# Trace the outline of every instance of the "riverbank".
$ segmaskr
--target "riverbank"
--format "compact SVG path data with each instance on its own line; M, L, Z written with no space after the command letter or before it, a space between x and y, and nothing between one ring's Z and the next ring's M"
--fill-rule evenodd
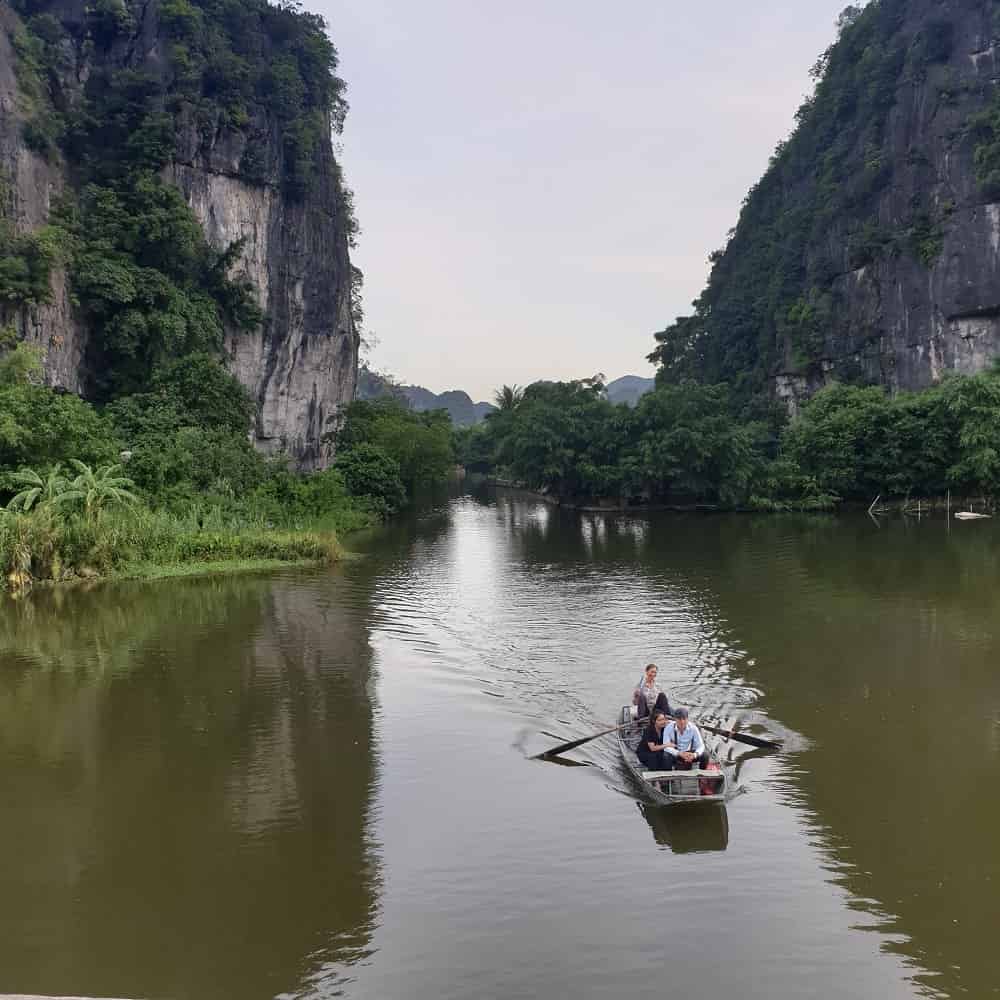
M485 484L527 498L536 499L552 506L583 513L635 514L670 512L677 513L749 514L798 513L826 513L866 511L873 515L892 513L919 516L935 513L953 514L964 512L993 515L997 512L997 498L990 496L955 496L949 495L915 498L911 496L876 496L870 504L855 500L830 500L823 498L814 504L759 500L754 504L730 506L707 503L624 503L617 497L604 501L594 498L564 498L529 488L513 481L486 476Z
M347 558L337 530L321 523L276 529L255 523L221 522L221 518L180 517L163 512L133 511L104 512L94 518L57 516L45 509L25 514L7 513L0 520L0 564L3 570L2 588L16 596L38 586L59 586L90 581L132 579L158 579L260 571L285 567L333 564ZM374 524L372 516L345 519L344 526L351 531Z
M729 507L717 504L695 502L685 503L627 503L618 498L603 500L595 498L565 498L542 492L508 480L487 477L485 481L488 486L505 490L526 498L539 500L551 506L582 513L637 514L670 512L675 513L768 513L779 512L778 507L765 509L748 506ZM834 508L825 506L814 510L830 511ZM789 513L793 508L785 508ZM795 512L802 512L797 507Z

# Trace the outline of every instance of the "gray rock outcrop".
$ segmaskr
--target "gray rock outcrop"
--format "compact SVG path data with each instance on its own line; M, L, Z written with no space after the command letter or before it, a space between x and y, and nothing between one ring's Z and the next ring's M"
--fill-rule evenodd
M20 20L5 3L0 2L0 218L11 220L17 232L31 232L43 226L48 220L52 202L63 190L65 182L62 170L49 164L25 145L22 135L23 120L22 101L15 71L15 55L10 37ZM27 308L15 309L0 302L0 327L12 325L21 339L41 349L45 359L45 381L80 395L84 392L86 379L87 330L75 317L65 273L58 268L52 276L51 302Z
M1000 8L994 0L875 0L842 14L840 36L816 66L820 81L815 95L799 110L797 130L777 150L765 175L749 193L727 246L712 256L714 270L693 314L656 335L659 345L650 359L662 364L662 378L726 381L746 392L768 389L794 412L799 403L831 380L882 385L893 391L928 387L950 372L971 374L988 367L1000 351L1000 190L984 182L981 146L999 139L985 135L980 119L1000 107Z
M864 381L886 385L892 390L925 388L949 372L972 374L989 366L1000 353L1000 204L991 201L977 180L974 159L976 138L969 121L987 106L1000 75L1000 39L995 14L998 6L989 0L914 0L907 4L898 32L911 48L930 25L950 26L950 57L925 68L924 74L902 71L878 156L892 165L892 180L879 196L871 216L885 232L900 234L912 228L916 205L926 209L939 241L934 259L922 260L916 252L890 252L856 268L848 258L832 286L835 311L812 377L819 385L839 369L855 370ZM810 375L795 371L785 342L785 370L776 376L778 383L808 385ZM851 218L844 218L827 233L826 239L847 248ZM859 164L866 154L858 148Z
M225 350L227 365L256 401L255 444L266 453L286 455L301 471L326 467L332 457L332 444L323 437L335 427L339 411L355 397L359 340L352 313L352 270L349 255L349 228L340 173L329 134L315 148L309 187L292 197L281 182L282 150L280 129L261 107L253 107L248 125L238 131L217 124L214 134L206 139L205 123L178 119L176 155L164 174L180 188L209 239L219 249L242 239L241 257L234 270L245 273L253 284L266 321L254 333L227 331ZM52 202L68 183L66 164L45 161L26 146L22 136L24 98L19 92L11 36L20 20L5 2L0 5L0 210L22 233L34 230L46 222ZM50 304L0 310L0 324L13 323L20 337L43 348L46 383L86 396L100 360L91 355L86 327L75 313L65 273L54 270ZM131 4L135 25L130 37L111 51L115 64L153 74L164 73L163 40L159 22L160 0ZM86 0L63 0L54 10L63 24L79 28L85 19ZM82 44L76 53L75 78L67 81L68 93L85 81L91 56ZM239 167L248 145L263 168L252 181Z

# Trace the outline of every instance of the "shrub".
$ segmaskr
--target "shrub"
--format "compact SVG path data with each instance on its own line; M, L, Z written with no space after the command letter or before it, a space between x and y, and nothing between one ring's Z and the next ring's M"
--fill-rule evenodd
M217 358L203 352L167 361L156 370L151 381L151 389L166 398L182 412L191 424L245 435L250 427L253 411L253 404L248 393L232 374L225 370Z
M372 444L398 463L400 476L405 485L411 486L443 479L454 464L450 419L445 411L415 413L396 398L385 397L376 400L355 402L347 409L344 423L336 438L340 450L348 452L360 444Z
M0 219L0 301L20 305L35 305L48 302L51 298L50 275L53 265L60 261L60 233L53 227L46 227L36 232L18 235L9 221Z
M0 468L15 469L28 464L42 468L77 457L90 463L111 461L118 456L121 446L113 430L91 405L69 393L60 393L32 383L31 379L39 367L38 356L23 344L0 360Z
M362 443L337 456L336 468L350 492L355 496L372 498L378 509L385 513L392 513L404 505L407 498L406 490L402 480L399 463L384 450L374 444Z

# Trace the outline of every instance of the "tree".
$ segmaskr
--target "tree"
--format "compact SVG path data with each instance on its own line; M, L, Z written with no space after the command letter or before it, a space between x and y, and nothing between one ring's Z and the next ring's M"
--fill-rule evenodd
M684 382L678 385L663 386L641 398L635 410L626 461L633 479L644 484L654 495L665 496L673 494L701 499L718 500L730 506L745 502L762 467L762 445L767 433L765 425L739 420L732 414L730 396L725 386Z
M140 503L139 498L131 491L135 485L131 479L120 475L121 465L110 465L95 469L76 459L69 462L78 474L56 500L60 508L79 503L87 520L96 520L104 508L110 506L130 506Z
M336 436L338 451L347 452L362 444L368 444L378 447L398 463L403 482L409 486L443 479L454 465L454 454L451 436L451 422L446 410L413 413L402 401L389 397L356 401L347 409L345 422Z
M503 385L501 389L497 390L494 395L494 400L498 409L502 412L507 412L515 410L522 400L524 396L524 389L515 385Z
M597 378L571 382L536 383L528 387L514 409L502 410L488 419L489 433L495 438L497 462L514 478L531 487L545 489L564 497L615 495L622 481L619 455L628 418L626 407L616 408L604 397L603 382Z
M380 447L367 443L361 443L337 457L335 468L341 474L348 489L354 496L371 498L383 514L393 513L405 504L407 497L399 463Z
M153 374L152 390L166 396L182 411L188 424L209 428L227 430L237 434L246 434L250 427L253 410L253 404L247 391L222 365L218 358L206 353L200 352L167 362Z
M942 393L947 413L958 430L958 453L947 473L951 485L963 488L978 488L990 491L1000 489L1000 379L995 370L970 377L950 377L943 382Z
M62 473L62 466L57 463L43 476L34 470L28 469L9 474L7 478L10 485L24 487L8 502L6 510L15 512L28 513L33 509L53 507L70 487L70 483Z
M40 377L41 365L36 349L21 344L0 359L0 468L16 469L25 466L43 469L51 464L75 457L91 462L108 462L118 454L120 446L113 429L92 406L70 393L58 392L34 382Z

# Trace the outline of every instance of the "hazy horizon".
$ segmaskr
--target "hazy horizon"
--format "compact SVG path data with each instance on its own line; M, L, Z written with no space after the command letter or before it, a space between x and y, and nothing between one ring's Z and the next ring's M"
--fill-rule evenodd
M450 0L418 6L396 0L316 0L308 5L329 20L351 106L340 153L362 230L353 260L365 273L366 331L378 341L369 359L373 369L433 390L464 389L475 400L490 400L497 385L551 379L654 374L645 357L654 348L653 333L687 311L708 277L708 253L723 244L748 189L759 179L776 144L790 133L799 103L812 87L807 71L833 39L843 0L780 0L764 9L728 1L701 9L635 0L623 15L591 0L510 3L499 13Z

